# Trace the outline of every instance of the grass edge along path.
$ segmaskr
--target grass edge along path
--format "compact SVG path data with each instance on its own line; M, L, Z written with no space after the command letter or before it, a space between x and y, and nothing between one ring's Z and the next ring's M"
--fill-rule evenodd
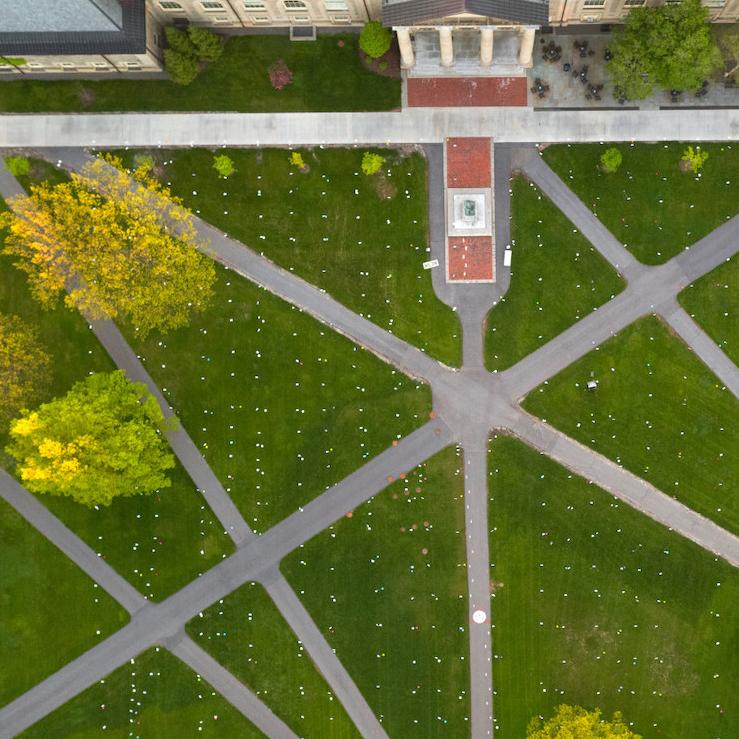
M739 254L735 254L732 258L702 277L679 293L678 300L683 307L696 321L735 364L739 365Z
M294 43L287 36L259 35L232 37L226 45L221 59L208 65L194 82L184 88L168 80L134 79L53 80L7 79L0 88L0 112L10 113L161 112L234 112L238 113L293 112L381 111L400 108L400 80L376 74L365 68L359 57L358 34L319 35L317 39L308 44ZM269 77L269 67L281 60L285 61L292 74L292 82L282 90L273 89Z
M469 693L467 588L464 525L464 485L461 451L452 445L437 454L285 558L280 567L391 737L461 736L469 732Z
M532 715L550 716L560 702L600 708L609 716L618 709L643 737L729 737L739 719L734 693L736 652L739 641L734 625L739 596L739 574L734 568L513 438L499 435L490 443L490 537L496 722L496 737L521 737Z
M199 217L282 267L323 290L345 306L448 365L458 367L461 361L461 327L455 312L435 296L430 270L423 270L423 262L429 258L426 159L420 149L315 147L296 150L307 166L304 172L290 164L291 151L276 148L240 149L116 150L126 166L131 168L146 155L155 162L154 174ZM386 160L379 172L368 177L360 170L364 150L380 154ZM213 170L213 155L229 155L237 171L226 179Z
M542 154L546 162L638 260L645 264L661 264L698 241L738 212L736 193L739 184L739 145L730 142L718 144L704 143L699 146L710 155L699 175L681 172L679 164L688 143L671 142L655 144L638 143L615 145L623 155L623 163L616 173L605 174L599 167L600 155L614 144L559 144L545 147Z
M0 652L3 656L3 668L0 674L0 706L5 705L116 631L128 621L128 614L111 597L7 503L0 499L0 639Z
M101 735L117 737L186 737L201 736L213 739L261 739L264 735L206 682L176 657L161 647L154 647L137 656L20 734L25 739L92 739Z
M158 600L177 590L232 551L233 546L204 499L179 463L168 473L173 485L151 495L117 499L110 507L89 508L70 499L49 495L38 495L38 499L143 594L150 599ZM108 372L116 368L79 313L65 307L61 301L54 310L44 310L30 294L25 275L13 266L11 256L0 255L0 311L18 315L38 330L40 343L52 359L51 383L44 394L43 401L63 395L77 382L91 372ZM12 472L12 461L3 451L8 439L6 429L0 429L0 463Z
M514 259L509 290L487 315L485 329L485 351L486 367L492 371L501 371L510 367L565 330L571 325L606 302L624 289L624 281L560 210L530 181L520 174L511 181L511 241L514 246Z
M739 446L739 404L702 362L659 318L648 316L637 321L531 392L524 400L523 407L575 439L603 454L733 533L739 533L739 500L734 493L739 487L739 458L734 452ZM592 378L598 383L596 390L586 390L586 382Z
M242 586L189 622L186 627L187 633L256 695L299 736L327 739L352 739L360 736L340 703L333 695L312 661L261 585L253 582Z

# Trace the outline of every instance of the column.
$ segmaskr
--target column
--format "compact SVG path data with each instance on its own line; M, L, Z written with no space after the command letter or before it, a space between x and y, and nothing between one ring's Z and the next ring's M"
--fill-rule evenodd
M440 41L441 61L441 65L447 67L452 66L454 60L452 36L452 29L448 26L438 27Z
M491 27L481 27L481 34L480 61L482 66L489 66L492 64L493 56L493 33L494 29Z
M405 27L394 28L397 37L401 56L401 63L402 67L407 69L413 67L415 63L415 57L409 29Z
M535 28L524 28L522 31L518 58L519 64L525 67L530 67L532 63L532 58L535 36Z

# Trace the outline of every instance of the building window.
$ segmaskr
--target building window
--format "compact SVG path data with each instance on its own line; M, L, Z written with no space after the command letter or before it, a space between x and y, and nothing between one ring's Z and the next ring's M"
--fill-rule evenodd
M159 3L160 7L164 10L182 10L182 6L177 2L170 1L166 0L168 1L163 1Z
M261 0L244 0L244 4L247 11L263 9L265 8L265 3Z
M307 8L306 3L301 0L283 0L285 8L288 10L303 10Z
M348 9L347 3L343 0L324 0L325 9L329 12L346 12Z
M223 10L223 6L222 3L211 0L202 0L201 4L205 10Z
M585 7L603 7L605 3L605 0L584 0L583 5Z
M642 6L645 4L645 0L625 0L624 6L628 7Z

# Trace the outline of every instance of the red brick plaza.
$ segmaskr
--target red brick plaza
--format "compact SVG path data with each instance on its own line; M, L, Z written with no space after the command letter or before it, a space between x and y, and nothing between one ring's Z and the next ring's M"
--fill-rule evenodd
M445 143L446 157L446 188L469 188L492 189L492 140L486 136L478 138L448 138ZM492 236L448 236L446 253L447 261L447 282L491 282L495 280L494 265L494 245Z
M406 82L407 88L407 107L487 107L510 106L526 106L528 94L526 75L517 77L408 77Z

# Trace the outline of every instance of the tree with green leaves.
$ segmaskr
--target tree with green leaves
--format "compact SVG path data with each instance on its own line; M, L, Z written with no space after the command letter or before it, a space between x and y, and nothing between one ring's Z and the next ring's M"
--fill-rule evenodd
M685 0L676 4L671 3L655 7L646 6L633 8L629 13L624 29L616 34L611 48L613 57L608 64L609 73L617 93L631 99L640 99L650 94L654 85L669 89L695 91L715 71L721 61L721 54L714 40L708 21L708 11L699 0Z
M192 83L197 77L199 73L199 66L197 61L194 57L187 56L171 48L164 51L164 60L165 68L169 74L172 81L179 85L186 86Z
M608 721L602 719L600 709L589 711L579 706L572 706L563 704L557 707L555 715L545 722L540 717L536 717L531 720L527 729L527 739L641 739L640 735L634 734L624 722L619 712L614 713L612 720Z
M194 49L194 55L200 60L206 62L213 62L220 58L223 52L224 47L222 41L222 37L207 28L192 25L188 27L188 37Z
M600 165L602 170L606 173L615 173L620 167L622 163L622 155L619 149L615 147L610 147L604 151L600 158Z
M5 430L10 420L19 414L22 409L37 403L50 381L51 360L39 342L36 330L17 315L0 314L0 429Z
M368 176L374 174L380 170L386 159L379 154L370 152L364 152L362 159L361 166L363 173Z
M161 409L144 384L129 382L122 370L109 373L95 373L75 385L65 396L44 404L32 411L26 411L10 425L11 442L5 450L16 460L18 477L31 492L69 497L87 506L110 505L115 498L151 493L172 485L165 472L174 467L175 461L161 432L172 426L165 422Z
M392 39L392 33L390 29L384 26L377 20L367 22L360 33L359 43L360 47L365 54L372 58L378 58L382 56L389 50Z

